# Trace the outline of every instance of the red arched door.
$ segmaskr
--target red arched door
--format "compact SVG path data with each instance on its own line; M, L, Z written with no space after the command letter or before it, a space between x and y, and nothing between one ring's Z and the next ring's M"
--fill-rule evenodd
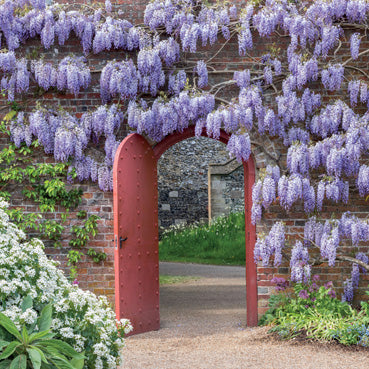
M114 192L114 237L115 259L115 305L117 319L125 318L130 319L134 329L133 334L159 329L160 324L159 311L159 269L158 246L158 216L157 161L150 145L143 137L137 134L132 134L121 143L117 151L113 170Z
M130 319L134 328L133 334L159 329L160 325L159 306L159 273L158 250L158 216L157 161L168 148L178 142L195 135L194 127L189 127L182 132L173 134L167 137L153 148L140 134L131 134L120 145L116 154L113 171L114 189L114 223L116 314L118 319L125 318ZM248 162L244 162L245 232L246 259L247 323L249 327L256 326L258 321L257 292L257 274L253 256L256 237L255 226L251 225L252 189L255 178L255 171L253 161L251 157ZM218 140L227 144L229 136L223 131ZM202 136L207 136L205 131Z

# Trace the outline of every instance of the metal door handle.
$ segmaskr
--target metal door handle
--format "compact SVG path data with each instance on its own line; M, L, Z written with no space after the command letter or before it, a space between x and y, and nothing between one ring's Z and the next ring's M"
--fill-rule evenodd
M122 247L123 242L127 240L129 238L125 237L126 238L120 237L119 241L120 245L120 250Z

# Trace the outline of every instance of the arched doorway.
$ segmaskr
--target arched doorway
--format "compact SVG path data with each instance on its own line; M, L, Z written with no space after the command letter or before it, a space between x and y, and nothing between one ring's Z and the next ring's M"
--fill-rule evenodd
M117 318L129 318L134 326L134 334L160 329L159 296L158 221L157 174L157 162L161 155L171 146L183 140L195 136L194 127L189 127L182 132L178 132L166 137L153 148L142 135L136 134L129 135L121 143L116 154L113 171L114 190L113 194L114 202L114 237L115 259L115 305ZM243 162L244 172L245 225L247 312L247 326L257 326L258 317L257 306L257 276L253 253L256 236L255 227L251 223L252 189L255 178L255 167L252 157L247 162ZM218 141L226 144L230 136L222 130ZM201 136L207 136L205 129Z

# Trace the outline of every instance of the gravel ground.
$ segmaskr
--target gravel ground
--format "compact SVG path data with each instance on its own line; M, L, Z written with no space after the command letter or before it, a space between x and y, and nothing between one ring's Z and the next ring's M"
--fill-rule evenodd
M160 331L145 333L127 338L126 346L123 352L125 362L120 369L141 369L145 368L160 369L254 369L286 369L290 368L317 369L362 369L369 369L369 351L349 349L336 345L298 342L294 341L282 342L268 335L265 327L245 328L246 316L245 274L243 267L232 267L169 263L160 263L160 274L198 276L199 280L173 285L163 285L160 290L161 327Z

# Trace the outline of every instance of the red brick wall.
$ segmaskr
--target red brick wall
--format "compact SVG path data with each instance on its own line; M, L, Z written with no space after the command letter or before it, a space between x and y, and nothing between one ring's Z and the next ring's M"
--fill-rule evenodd
M72 185L83 188L84 193L82 202L78 210L86 210L88 214L96 214L102 218L98 222L98 234L93 240L89 242L88 246L107 253L107 260L100 264L94 264L89 257L80 263L78 268L80 287L88 289L98 294L106 294L112 301L114 296L114 263L112 242L113 232L112 193L102 193L96 184L85 183ZM76 99L73 95L47 92L41 99L54 105L58 104L69 109L79 115L101 103L99 95L99 73L93 73L93 81L89 89L80 93ZM218 70L222 70L225 74L210 74L210 81L215 83L232 77L230 70L260 67L250 64L254 61L247 57L238 57L238 49L237 38L232 38L213 61L213 66ZM291 240L299 237L303 232L303 225L306 218L300 206L294 207L293 213L288 214L275 204L265 214L263 223L257 228L268 230L276 220L285 220L287 227L287 232ZM56 45L49 51L42 50L38 38L27 43L19 52L25 54L36 48L40 48L40 53L44 54L46 60L52 60L61 59L71 53L82 55L81 49L78 40L72 39L67 42L65 46ZM288 271L288 264L278 268L268 268L258 267L259 305L259 313L265 312L266 307L266 300L272 292L270 281L274 275L285 275ZM286 151L279 140L271 139L268 146L264 139L262 147L254 147L254 154L258 170L272 161L263 148L273 155L281 157L281 162L285 161ZM333 211L337 214L344 211L350 210L359 212L360 216L365 216L368 210L368 203L356 196L350 200L350 205L340 205L327 203L322 213L323 217L329 218ZM336 285L342 285L342 281L349 275L350 268L338 262L335 268L327 268L323 265L315 268L313 272L320 273L322 280L333 280ZM115 1L124 12L123 16L135 24L135 19L142 20L144 8L148 1L137 0L137 1ZM272 37L266 40L261 40L255 35L254 39L255 47L252 55L257 58L275 44L284 51L288 42L287 38ZM125 58L127 54L120 51L116 52L103 53L96 55L91 53L88 57L88 63L94 69L99 70L105 65L107 60ZM62 249L47 248L47 252L61 262L61 267L66 268L66 254L69 248L68 243L69 239L64 239ZM11 202L12 206L22 206L27 211L34 211L35 207L32 202L23 200L20 196L18 187ZM31 109L40 98L32 92L23 100L18 101L21 105ZM205 48L195 56L187 55L188 60L205 59L214 54L214 49ZM235 95L236 91L231 88L224 91L222 97L229 98ZM78 222L76 214L72 212L68 219L70 226ZM346 44L341 48L340 57L349 56L349 49ZM40 151L37 161L48 161L53 160ZM49 216L58 220L63 209L58 209ZM368 278L364 278L360 283L361 290L367 286ZM357 62L363 66L367 66L368 58L362 58ZM6 145L6 138L0 136L0 148ZM124 126L120 134L122 138L128 133ZM363 42L361 47L369 47L369 41ZM90 5L90 1L81 0L74 3L86 3ZM325 97L331 99L335 97L330 94ZM321 86L317 83L316 87L319 91ZM58 1L62 3L71 3L67 1Z

